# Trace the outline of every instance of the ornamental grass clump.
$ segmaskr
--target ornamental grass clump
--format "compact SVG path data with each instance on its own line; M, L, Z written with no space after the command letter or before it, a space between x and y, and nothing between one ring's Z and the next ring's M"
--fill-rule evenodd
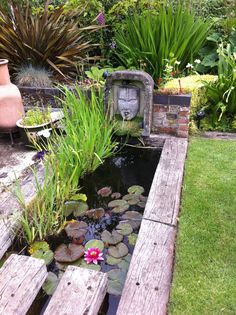
M183 7L180 6L174 11L171 6L167 8L163 6L160 10L158 15L151 14L143 16L135 15L126 21L126 28L118 31L115 36L117 47L116 54L119 61L127 67L131 67L142 68L150 74L154 78L155 82L162 76L165 64L165 60L169 59L182 60L179 69L181 70L185 68L188 62L192 61L198 53L206 38L210 28L210 24L199 19L195 19L189 12L185 11Z
M103 95L91 91L91 99L77 87L74 92L64 89L64 99L62 100L64 116L64 129L60 134L54 133L42 147L38 148L47 152L43 161L45 172L43 183L44 184L40 185L40 180L35 172L36 198L27 206L19 189L17 195L22 207L22 214L19 219L21 226L21 234L24 240L29 244L37 240L44 240L50 235L58 233L65 219L65 202L79 190L79 179L86 174L94 171L105 159L113 154L116 144L112 139L114 130L114 126L106 117L103 111Z

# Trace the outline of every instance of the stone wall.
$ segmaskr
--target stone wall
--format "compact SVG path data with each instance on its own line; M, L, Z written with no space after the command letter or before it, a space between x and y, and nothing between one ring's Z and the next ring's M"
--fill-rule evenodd
M153 114L152 129L152 133L159 134L167 134L180 137L188 137L190 108L191 95L154 95L153 100Z

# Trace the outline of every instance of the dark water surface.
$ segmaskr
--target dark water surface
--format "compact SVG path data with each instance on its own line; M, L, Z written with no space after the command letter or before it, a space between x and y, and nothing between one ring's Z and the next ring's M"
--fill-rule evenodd
M140 185L145 189L144 196L148 196L149 191L151 186L154 174L160 157L161 151L156 149L140 148L129 146L124 146L122 150L117 152L115 156L106 160L94 173L87 176L80 181L81 193L87 194L87 201L90 210L91 209L104 207L105 211L105 215L98 220L89 219L84 216L76 219L84 221L89 225L88 231L85 236L85 243L90 239L100 239L101 232L106 229L112 231L117 225L121 219L121 214L115 214L111 212L107 205L111 198L98 196L97 191L103 187L110 186L113 192L120 192L122 196L127 194L128 188L133 185ZM104 315L115 315L119 304L120 296L116 296L107 294L99 314ZM51 298L43 296L41 292L38 297L38 303L35 302L28 315L35 315L42 314ZM51 249L54 251L59 244L71 242L64 233L57 239L49 241ZM106 260L101 262L101 271L106 272L117 267L106 264ZM129 253L132 254L134 247L129 244L127 236L125 236L123 242L129 247ZM130 206L129 210L137 211L143 213L143 209L136 205ZM49 270L58 273L54 263L49 266ZM107 253L107 248L103 252L105 257ZM133 232L138 233L138 228Z

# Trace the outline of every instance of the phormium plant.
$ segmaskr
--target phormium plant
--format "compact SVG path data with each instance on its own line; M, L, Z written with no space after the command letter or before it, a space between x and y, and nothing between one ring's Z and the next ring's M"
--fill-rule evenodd
M77 13L71 12L65 13L62 7L52 11L44 10L43 13L37 13L33 14L29 5L24 11L18 4L12 7L12 14L3 9L0 9L0 52L1 58L9 59L11 68L16 71L20 67L30 64L34 66L47 68L63 76L68 75L71 71L75 71L77 63L85 58L88 58L88 52L97 44L91 43L89 37L90 33L97 30L101 26L95 25L84 27L79 27L75 20Z

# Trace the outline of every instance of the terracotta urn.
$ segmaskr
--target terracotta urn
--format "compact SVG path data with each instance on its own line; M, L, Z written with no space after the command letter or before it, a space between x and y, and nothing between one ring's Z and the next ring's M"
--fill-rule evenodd
M0 129L5 130L12 130L16 128L16 123L24 114L24 109L21 96L19 89L15 85L11 83L8 68L8 60L4 59L0 59Z

